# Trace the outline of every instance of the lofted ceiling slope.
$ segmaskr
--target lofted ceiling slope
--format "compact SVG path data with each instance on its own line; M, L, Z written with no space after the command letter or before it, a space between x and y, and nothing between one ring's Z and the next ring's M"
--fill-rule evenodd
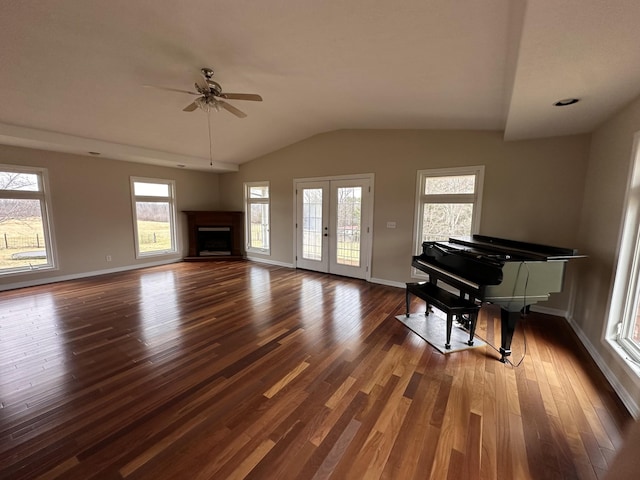
M262 0L193 0L178 2L167 0L61 0L54 3L37 0L0 0L0 57L0 143L85 154L92 150L110 158L205 170L234 171L242 163L318 133L341 129L459 129L504 131L505 141L588 132L640 94L640 3L636 0L485 0L405 0L393 3L379 0ZM224 110L211 113L212 150L210 155L207 114L199 109L189 113L181 110L196 98L188 94L146 87L150 85L193 91L201 67L211 67L224 91L259 93L263 102L227 100L248 115L241 119ZM552 106L556 100L578 96L580 103L560 108Z

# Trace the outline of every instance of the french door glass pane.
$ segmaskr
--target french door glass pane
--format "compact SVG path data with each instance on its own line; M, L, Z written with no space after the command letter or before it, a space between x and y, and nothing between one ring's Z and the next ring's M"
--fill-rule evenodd
M467 235L471 234L473 207L473 203L425 203L423 207L423 224L422 241L446 241L452 236Z
M138 236L139 253L145 253L161 251L173 250L170 219L170 206L168 202L136 202L136 212Z
M0 199L0 270L7 270L49 264L47 256L47 239L44 233L44 227L40 200L34 199Z
M323 226L322 209L322 189L317 189L303 189L303 207L302 218L303 222L302 229L303 233L302 248L302 255L303 259L322 261L322 230Z
M360 267L360 252L362 193L362 187L339 187L337 190L337 237L336 260L338 264Z
M269 208L268 204L251 204L250 207L250 246L253 248L258 248L269 249L269 236L268 232L269 222Z

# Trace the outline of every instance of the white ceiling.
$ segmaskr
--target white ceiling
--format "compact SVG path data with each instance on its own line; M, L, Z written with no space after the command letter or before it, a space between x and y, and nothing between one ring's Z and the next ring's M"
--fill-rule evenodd
M195 98L185 94L143 87L149 84L193 91L201 67L211 67L225 92L261 93L264 102L228 101L249 115L242 120L225 111L212 113L213 157L215 171L233 171L242 163L318 133L340 129L449 129L504 130L505 141L588 132L640 93L640 0L623 0L384 0L59 0L0 0L0 143L85 154L95 150L106 157L198 169L210 169L207 116L201 109L188 114L181 110ZM557 99L580 97L582 102L562 109L552 105Z

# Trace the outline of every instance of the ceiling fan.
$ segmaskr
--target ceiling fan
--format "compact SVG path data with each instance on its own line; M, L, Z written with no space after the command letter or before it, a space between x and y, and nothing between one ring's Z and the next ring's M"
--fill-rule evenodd
M200 70L204 80L204 86L195 83L196 92L166 87L153 87L155 88L200 96L197 99L185 107L182 111L191 112L199 108L207 112L213 109L219 111L221 107L240 118L247 117L245 113L226 102L222 99L258 101L262 101L262 97L258 94L236 93L229 93L223 92L220 84L213 79L214 71L205 67Z

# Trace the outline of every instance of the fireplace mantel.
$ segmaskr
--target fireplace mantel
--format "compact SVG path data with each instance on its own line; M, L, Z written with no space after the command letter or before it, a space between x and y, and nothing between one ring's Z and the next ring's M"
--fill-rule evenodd
M238 259L242 259L243 223L243 212L229 211L182 211L187 215L188 225L189 250L188 256L183 259L186 261L204 261ZM198 229L201 227L229 227L231 241L230 254L219 255L201 255L199 251L198 242Z

